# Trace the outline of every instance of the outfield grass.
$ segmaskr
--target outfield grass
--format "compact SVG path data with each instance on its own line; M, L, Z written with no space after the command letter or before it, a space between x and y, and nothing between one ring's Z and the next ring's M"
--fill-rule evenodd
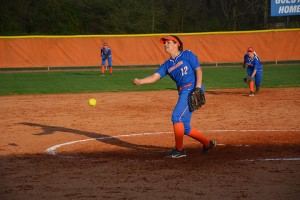
M0 95L25 94L44 94L67 93L99 92L118 91L133 91L156 90L175 90L176 88L175 84L168 76L153 84L148 85L136 86L132 85L132 80L136 77L141 78L150 75L156 71L152 69L145 70L138 69L134 70L115 70L113 76L107 75L101 78L98 71L56 71L30 72L0 72ZM242 78L246 76L246 70L240 67L208 67L203 69L203 79L206 89L239 88L247 88L246 84L242 82ZM300 87L300 65L287 65L285 66L268 66L264 67L264 72L262 86L266 88L275 87Z

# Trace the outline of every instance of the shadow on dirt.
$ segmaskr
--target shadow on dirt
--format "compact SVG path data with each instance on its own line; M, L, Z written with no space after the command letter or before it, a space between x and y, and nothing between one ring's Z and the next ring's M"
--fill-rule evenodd
M55 134L55 132L63 132L86 136L90 138L92 138L100 142L102 142L110 145L114 145L120 147L124 147L129 148L134 150L155 149L160 148L150 145L142 145L134 144L129 142L123 141L119 138L104 134L91 132L78 130L74 129L57 126L52 126L35 123L23 122L18 124L35 127L39 127L43 129L43 132L33 135L42 136L51 134Z

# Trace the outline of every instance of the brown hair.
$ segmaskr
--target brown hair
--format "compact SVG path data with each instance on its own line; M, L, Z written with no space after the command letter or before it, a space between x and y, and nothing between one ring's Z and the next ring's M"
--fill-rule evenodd
M183 49L183 44L181 40L176 36L175 35L171 35L172 37L177 38L175 39L179 42L180 46L178 48L179 51L182 51Z

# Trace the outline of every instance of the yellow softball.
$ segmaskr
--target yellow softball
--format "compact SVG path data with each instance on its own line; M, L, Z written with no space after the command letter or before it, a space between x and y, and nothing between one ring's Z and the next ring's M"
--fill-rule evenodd
M92 98L88 100L88 102L89 106L94 107L96 106L96 99Z

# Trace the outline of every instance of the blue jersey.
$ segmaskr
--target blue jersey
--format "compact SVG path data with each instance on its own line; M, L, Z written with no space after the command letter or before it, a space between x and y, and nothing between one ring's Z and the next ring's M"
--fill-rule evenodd
M255 53L253 59L250 59L248 55L246 53L244 56L244 64L245 62L248 66L248 68L251 68L253 70L262 71L262 64L259 59L257 55Z
M196 68L200 67L200 64L196 55L195 55L189 50L183 50L185 51L181 51L179 55L174 59L170 58L158 68L156 72L159 73L161 78L162 78L168 74L173 81L177 84L177 88L183 88L188 85L191 84L192 87L194 87L196 83L196 79L195 70Z
M102 48L101 49L101 54L102 58L107 58L111 57L112 53L111 49L109 48L105 49L104 47Z

